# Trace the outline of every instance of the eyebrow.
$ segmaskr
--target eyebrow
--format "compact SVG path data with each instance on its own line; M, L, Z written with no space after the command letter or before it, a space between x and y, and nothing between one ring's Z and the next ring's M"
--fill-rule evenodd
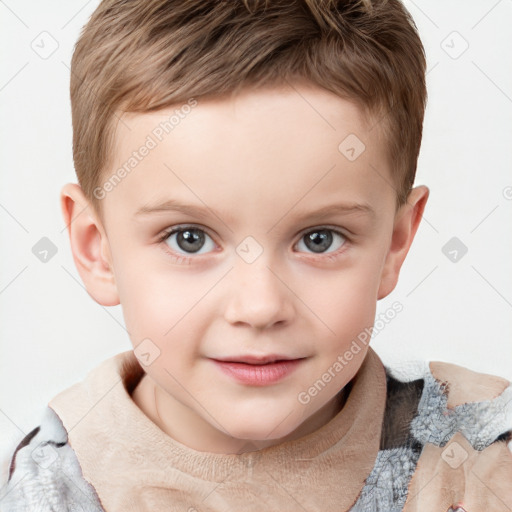
M174 199L169 199L153 204L147 204L141 207L135 212L134 217L145 216L156 213L170 212L174 211L201 218L206 218L213 214L219 218L227 218L231 220L229 213L217 212L205 206L205 207L182 203ZM377 216L375 211L368 203L350 203L346 204L340 203L328 205L316 210L309 212L301 211L294 216L299 220L310 219L325 217L329 215L340 214L348 215L351 214L360 214L372 217ZM287 215L291 211L288 211L282 218Z

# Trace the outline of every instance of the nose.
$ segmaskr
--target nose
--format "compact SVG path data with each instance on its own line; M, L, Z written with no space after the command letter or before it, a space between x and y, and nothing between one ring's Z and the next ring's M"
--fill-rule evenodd
M270 266L268 260L262 257L250 264L242 260L237 261L234 268L230 273L229 279L228 300L225 312L225 319L233 325L248 325L258 329L265 329L277 325L284 325L290 322L294 313L294 308L292 300L293 294L279 273Z

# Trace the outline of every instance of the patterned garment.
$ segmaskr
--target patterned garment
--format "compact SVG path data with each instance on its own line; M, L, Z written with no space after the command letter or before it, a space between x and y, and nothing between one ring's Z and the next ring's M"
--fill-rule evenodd
M357 500L350 509L351 512L385 512L414 511L461 512L512 512L512 386L506 379L478 373L450 363L434 362L401 374L399 370L386 367L387 398L379 451L374 465ZM83 477L79 462L68 441L66 430L55 412L49 406L40 424L19 443L11 459L8 480L0 492L0 512L44 512L49 511L99 512L104 510L94 488Z

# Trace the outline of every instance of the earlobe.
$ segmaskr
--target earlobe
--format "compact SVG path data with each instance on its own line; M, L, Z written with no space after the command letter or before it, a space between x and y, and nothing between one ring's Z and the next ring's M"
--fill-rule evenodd
M409 250L422 218L423 214L429 194L429 189L425 186L420 186L412 189L405 204L396 212L391 242L381 276L381 280L378 292L378 300L387 296L396 287L401 267Z
M92 206L85 196L80 186L69 182L61 190L60 199L62 214L68 231L73 258L78 271L90 296L98 303L105 306L112 306L120 303L117 288L115 282L108 240L102 223L97 217Z

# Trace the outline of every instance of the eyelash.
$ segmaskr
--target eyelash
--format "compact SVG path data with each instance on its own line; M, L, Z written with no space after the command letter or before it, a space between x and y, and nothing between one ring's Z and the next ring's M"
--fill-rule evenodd
M180 225L169 229L168 229L161 234L158 238L158 242L165 245L164 249L171 258L173 262L178 262L182 264L191 264L195 257L191 256L177 255L165 244L166 239L177 232L185 231L188 229L200 230L212 238L207 231L200 227L192 225ZM328 253L315 257L316 256L311 257L315 261L334 261L346 250L345 245L350 242L349 236L337 229L327 226L319 226L317 227L309 228L301 233L299 240L307 234L317 231L330 231L339 235L345 239L345 242L340 249L337 250L332 253Z

